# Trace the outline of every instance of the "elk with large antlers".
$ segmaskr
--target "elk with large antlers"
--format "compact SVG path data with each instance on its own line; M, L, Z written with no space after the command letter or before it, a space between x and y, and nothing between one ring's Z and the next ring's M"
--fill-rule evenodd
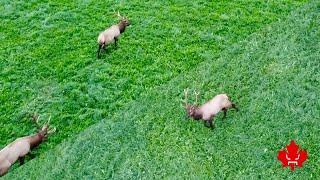
M230 98L225 94L219 94L214 97L209 101L201 106L197 106L197 102L199 93L195 92L196 98L196 102L194 105L188 104L188 89L184 89L185 99L185 107L187 114L187 116L192 118L196 120L200 120L201 118L204 122L204 126L214 128L213 121L215 116L221 111L225 112L224 113L223 119L225 118L227 113L228 109L233 108L237 110L238 112L238 109L235 104L231 102Z
M35 134L30 136L22 137L17 139L13 142L9 144L0 151L0 176L2 176L7 173L11 166L19 159L20 163L20 165L23 165L25 156L33 149L37 147L46 139L49 134L53 133L57 129L53 128L49 128L49 124L50 120L41 127L38 123L39 117L36 117L35 121L40 129L39 129L38 133Z
M112 26L108 28L104 31L99 34L97 41L99 46L98 49L97 54L97 58L99 58L101 49L105 49L107 45L113 42L114 40L115 46L116 48L117 46L117 42L120 35L122 33L125 31L126 27L130 25L130 24L129 20L125 17L121 16L119 12L118 12L117 16L120 18L120 22L116 25L112 25Z

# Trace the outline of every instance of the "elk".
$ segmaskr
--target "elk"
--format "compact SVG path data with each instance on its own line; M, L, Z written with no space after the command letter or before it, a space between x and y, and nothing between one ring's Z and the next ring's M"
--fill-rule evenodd
M39 115L35 121L39 129L39 130L36 134L19 138L9 144L0 151L0 177L6 174L12 165L19 159L21 165L25 164L24 163L25 156L33 149L37 147L46 139L49 134L54 133L56 129L54 128L49 128L50 118L49 118L48 122L43 125L42 128L38 122L39 118Z
M97 58L101 57L100 56L101 49L104 49L105 51L106 46L113 42L114 41L115 46L117 49L117 42L120 35L121 34L125 31L126 27L130 25L130 23L126 16L124 17L120 15L119 10L117 15L120 19L120 21L119 23L108 28L104 31L100 33L97 40L98 44Z
M185 106L187 117L193 118L194 120L198 120L202 119L204 121L204 125L207 127L213 128L214 126L213 121L215 116L221 111L225 112L224 113L223 119L225 119L227 114L228 109L233 108L237 111L238 111L238 107L237 109L236 104L232 103L230 99L227 95L228 94L219 94L214 97L210 100L204 104L200 106L197 105L198 97L199 93L195 92L196 99L196 103L194 105L188 104L188 89L184 89L185 98L184 103L185 103L184 108Z

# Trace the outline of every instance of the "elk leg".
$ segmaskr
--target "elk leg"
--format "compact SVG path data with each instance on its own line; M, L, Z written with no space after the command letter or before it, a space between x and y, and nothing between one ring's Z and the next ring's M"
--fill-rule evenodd
M35 155L31 153L28 153L28 156L32 159L36 158L35 157Z
M213 129L214 127L213 123L213 119L209 120L204 120L204 124L206 128L207 127ZM209 126L208 124L209 122Z
M3 162L1 162L0 167L0 177L6 174L10 168L11 166L11 164L7 161Z
M103 45L101 44L100 43L98 49L97 54L97 58L100 58L100 55L101 49Z
M103 44L102 48L105 52L106 51L106 47L108 47L104 44Z
M114 38L115 46L115 48L117 48L117 44L118 38Z
M227 109L225 108L222 109L224 113L224 115L222 119L225 119L227 114Z
M5 168L0 168L0 177L6 174L8 171L10 167L3 167Z
M19 157L20 165L21 167L24 163L25 157L23 156L24 157Z
M233 107L236 111L240 111L239 110L236 105L237 104L232 103L232 109Z
M205 120L204 121L204 126L207 127L211 127L207 125L209 124L207 122L209 121Z
M210 126L209 126L212 130L214 128L213 121L213 117L212 119L208 121Z

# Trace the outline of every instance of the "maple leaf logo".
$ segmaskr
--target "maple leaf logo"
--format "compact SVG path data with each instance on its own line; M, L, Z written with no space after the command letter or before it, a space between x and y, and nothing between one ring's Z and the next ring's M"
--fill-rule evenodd
M296 144L294 140L292 140L289 145L286 146L286 150L280 150L277 157L280 162L281 160L283 167L285 167L290 166L291 170L295 170L295 166L302 167L304 161L307 160L308 156L307 151L303 150L299 150L299 146Z

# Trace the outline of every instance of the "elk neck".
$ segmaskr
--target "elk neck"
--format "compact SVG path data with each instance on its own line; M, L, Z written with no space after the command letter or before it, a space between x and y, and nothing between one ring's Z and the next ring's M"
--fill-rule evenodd
M198 120L202 118L202 113L199 107L195 105L188 105L186 106L187 108L188 113L190 111L192 112L192 116L190 113L190 115L193 119Z
M194 111L193 118L197 120L202 119L202 114L199 108L197 107L195 107Z
M118 25L120 33L123 33L125 30L126 26L125 22L121 21L120 21Z
M35 148L36 147L40 145L38 144L41 144L44 138L44 137L43 133L40 132L30 137L30 145L31 149Z

